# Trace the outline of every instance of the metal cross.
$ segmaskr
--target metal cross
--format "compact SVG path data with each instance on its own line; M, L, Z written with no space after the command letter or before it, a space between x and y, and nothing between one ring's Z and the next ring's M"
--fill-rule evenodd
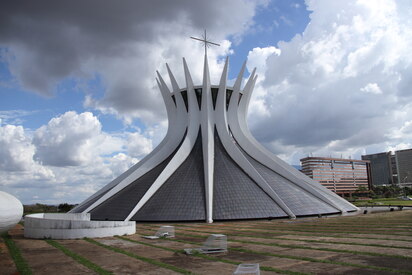
M204 32L204 36L202 36L203 39L198 38L194 37L189 37L195 40L201 41L204 45L205 49L205 55L207 55L207 47L209 47L209 44L217 46L219 46L221 45L207 40L206 29Z

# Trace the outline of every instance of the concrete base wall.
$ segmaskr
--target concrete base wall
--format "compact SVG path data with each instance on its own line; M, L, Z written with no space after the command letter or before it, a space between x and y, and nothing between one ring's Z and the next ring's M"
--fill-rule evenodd
M90 214L74 213L63 214L51 213L41 213L39 214L33 214L25 216L24 236L28 238L43 239L43 238L60 239L74 239L87 237L91 238L102 237L106 237L118 235L130 235L136 233L136 223L133 221L126 222L122 221L90 221Z
M85 220L90 221L90 213L40 213L43 214L43 218L48 219L54 219L75 220Z

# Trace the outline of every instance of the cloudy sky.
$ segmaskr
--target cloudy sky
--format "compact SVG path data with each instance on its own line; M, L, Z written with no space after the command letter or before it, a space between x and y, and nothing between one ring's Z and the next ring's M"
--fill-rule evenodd
M250 107L248 120L251 131L262 144L291 164L299 164L299 159L309 155L360 158L360 155L412 147L412 50L412 3L407 0L358 1L352 0L328 0L286 1L280 0L140 1L101 1L97 0L65 1L42 0L36 1L3 1L0 16L0 190L13 194L24 203L79 203L150 152L161 140L167 129L165 110L155 80L157 70L166 76L166 62L170 65L180 85L184 86L182 57L186 58L195 82L200 84L202 69L203 47L188 37L201 35L206 28L212 40L222 45L208 49L212 82L217 83L226 55L230 58L230 78L234 80L244 60L248 60L248 74L255 66L259 76Z

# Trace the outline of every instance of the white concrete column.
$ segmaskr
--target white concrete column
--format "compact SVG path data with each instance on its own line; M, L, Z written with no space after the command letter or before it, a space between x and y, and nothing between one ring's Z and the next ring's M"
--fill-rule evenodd
M210 77L208 64L207 55L205 55L204 60L203 83L202 88L201 107L200 114L201 116L200 121L201 125L202 145L203 156L204 176L205 189L206 201L206 220L209 224L213 222L213 191L214 169L214 129L213 106L211 91Z

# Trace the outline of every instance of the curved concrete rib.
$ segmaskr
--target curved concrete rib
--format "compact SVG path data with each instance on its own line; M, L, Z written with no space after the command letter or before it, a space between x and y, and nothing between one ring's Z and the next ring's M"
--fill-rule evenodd
M247 110L250 102L251 94L256 81L256 76L253 81L249 80L245 87L243 95L240 101L238 110L239 120L242 131L249 141L253 143L255 147L269 158L274 162L292 175L302 180L308 184L299 185L304 188L309 188L318 191L317 194L322 194L328 197L332 196L333 197L337 198L340 204L344 204L351 208L355 210L358 209L348 202L340 197L336 194L323 186L318 182L315 181L297 170L276 156L259 143L250 132L247 126L246 120ZM328 198L325 202L342 212L347 211L341 207Z
M168 64L166 62L166 65L168 73L172 86L173 94L176 94L180 92L180 89L174 76L171 70L170 69Z
M183 59L186 82L187 86L188 104L188 117L190 117L188 124L187 134L182 144L178 150L167 165L134 208L129 214L125 220L125 221L129 221L147 202L159 189L176 170L186 159L189 155L196 141L198 135L199 129L199 118L200 114L198 106L197 99L195 94L193 82L188 68L185 59Z
M156 154L169 140L172 132L171 128L169 126L165 137L158 146L141 160L119 176L108 184L106 185L73 209L68 212L75 212L79 208L86 204L91 200L97 197L106 191L112 188L120 183L128 177L135 171L138 169ZM172 106L169 101L173 101L169 95L165 94L165 86L167 90L167 88L163 80L161 84L157 78L156 81L162 93L166 107L169 123L175 121L176 112L175 107L173 108L174 102ZM86 213L88 210L92 209L90 205L89 207L82 212ZM162 81L161 75L157 72L158 76Z
M239 102L239 95L243 78L244 73L246 66L246 60L243 64L236 80L233 87L233 90L231 98L232 100L233 93L237 93L237 97L238 97L236 102L240 103ZM229 114L230 112L229 110L235 108L237 109L237 105L229 105L228 111ZM255 75L256 67L251 74L251 79ZM233 110L232 111L233 113Z
M218 96L216 104L215 114L216 128L220 139L225 149L229 155L251 179L262 188L267 195L271 197L276 204L291 218L297 218L294 214L277 194L251 164L237 147L234 143L230 135L228 128L226 109L226 87L227 71L227 67L228 59L225 65L225 69L222 75L221 82L219 86Z
M205 54L204 65L202 93L200 116L201 115L200 121L202 140L203 161L204 169L204 176L206 203L206 218L208 223L213 223L213 189L214 167L214 130L213 107L211 91L211 87L209 70L207 58Z
M246 113L256 79L254 69L245 87L243 95L238 106L240 94L239 88L233 90L228 113L229 119L229 126L234 137L240 146L250 156L288 180L293 184L304 190L308 193L339 211L343 212L343 209L321 193L318 189L307 183L300 183L304 179L301 177L296 175L294 171L291 171L290 166L268 151L257 141L249 131L246 122ZM243 75L239 75L237 80L241 80Z
M164 101L167 107L168 115L170 113L168 130L165 137L159 145L148 155L141 161L142 163L133 170L110 190L95 202L83 211L85 213L89 212L130 184L154 168L162 162L175 151L184 135L187 121L187 116L184 105L183 99L180 94L175 96L176 101L176 105L171 97L171 93L160 74L158 74L160 82L158 82Z
M169 126L165 137L158 146L141 160L119 176L108 184L106 185L73 209L68 212L75 212L79 208L86 204L91 200L99 196L99 195L112 188L121 182L145 163L156 154L156 151L159 151L165 144L169 139L170 134L171 136L171 128ZM169 123L175 120L176 111L171 104L165 102L173 101L170 96L165 95L165 85L163 80L161 84L157 78L156 80L158 86L162 93L166 107ZM157 72L160 79L162 79L159 73ZM89 210L90 206L89 208L82 212L86 212L86 210Z

